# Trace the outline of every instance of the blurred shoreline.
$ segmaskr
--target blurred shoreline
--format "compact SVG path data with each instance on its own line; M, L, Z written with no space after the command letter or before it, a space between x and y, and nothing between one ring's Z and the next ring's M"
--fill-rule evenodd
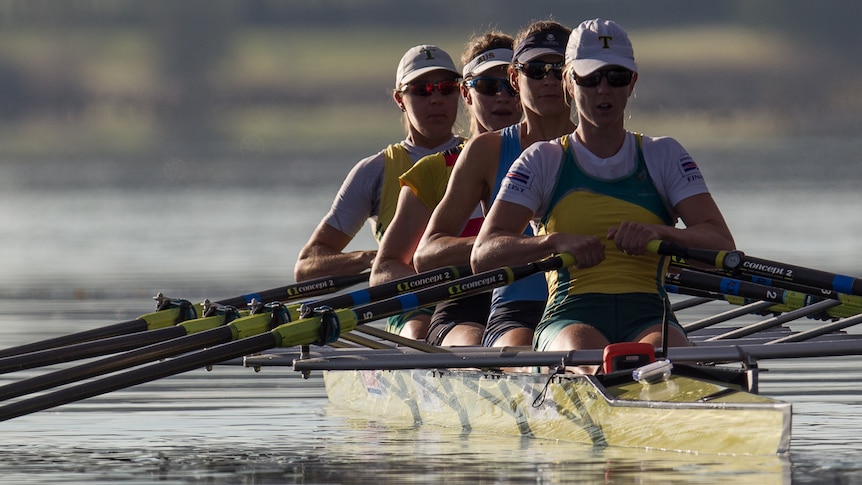
M646 8L638 2L579 2L576 9L560 0L529 8L512 1L501 1L492 21L484 9L447 0L431 1L427 20L401 17L383 2L357 2L351 5L330 1L301 6L276 2L93 2L60 4L39 1L10 1L0 15L0 163L93 159L145 161L185 158L325 158L368 153L402 137L401 115L390 98L392 72L401 54L411 44L435 42L457 58L470 35L490 25L513 33L533 19L552 17L572 27L582 19L605 15L627 26L635 45L641 76L629 109L629 128L649 134L675 136L685 144L803 134L855 135L862 126L862 96L857 83L862 67L851 42L862 42L858 28L838 29L858 16L862 7L829 1L810 6L797 1L731 2L680 9L672 2L658 1ZM457 4L462 14L444 23L435 20ZM385 15L399 19L383 29ZM463 114L458 127L467 127Z

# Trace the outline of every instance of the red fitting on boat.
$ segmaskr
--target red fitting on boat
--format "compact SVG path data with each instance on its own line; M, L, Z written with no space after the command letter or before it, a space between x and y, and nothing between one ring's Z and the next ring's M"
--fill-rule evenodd
M603 356L603 370L605 374L620 370L636 368L651 363L655 361L655 349L652 344L635 342L624 342L607 345L604 349Z

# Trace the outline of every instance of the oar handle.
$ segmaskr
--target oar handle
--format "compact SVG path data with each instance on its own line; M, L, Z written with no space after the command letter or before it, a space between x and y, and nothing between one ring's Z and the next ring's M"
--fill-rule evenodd
M670 256L699 262L713 266L718 269L722 269L732 271L738 268L742 263L745 256L741 251L732 250L734 251L699 249L687 248L672 242L657 240L653 240L648 243L647 250L656 254Z

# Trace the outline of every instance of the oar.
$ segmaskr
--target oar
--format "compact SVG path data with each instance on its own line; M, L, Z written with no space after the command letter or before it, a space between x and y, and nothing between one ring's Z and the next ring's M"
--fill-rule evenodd
M862 296L853 295L837 292L827 289L781 280L776 280L752 274L723 270L716 269L708 271L712 274L729 277L748 281L754 283L821 297L834 299L838 299L847 304L862 307ZM702 271L702 269L693 267L681 259L673 258L670 264L671 268L681 268Z
M649 242L648 249L658 254L666 255L711 265L717 268L737 273L757 276L765 278L770 281L772 286L778 286L778 282L784 282L804 285L831 291L853 295L862 296L862 282L855 277L849 276L763 259L747 256L741 251L710 250L686 248L674 243L658 240Z
M202 305L192 304L185 300L177 300L158 295L156 298L159 304L156 311L128 321L0 350L0 357L4 357L52 349L84 342L168 327L186 320L197 318L202 312ZM328 293L367 281L370 274L363 273L355 275L350 275L321 278L221 300L216 303L224 306L243 307L253 300L266 303L291 298L295 299Z
M178 323L174 326L78 343L61 347L26 353L0 358L0 374L106 355L142 347L156 343L211 329L227 323L220 319L205 319L195 318ZM470 272L469 265L458 267L446 267L392 281L379 285L327 298L322 304L334 308L345 308L392 296L401 292L453 279ZM322 291L312 282L305 282L299 290L280 294L284 302L308 296L307 290ZM308 311L307 303L291 305L288 309L291 320L298 318ZM208 309L222 307L222 305L205 302L202 312L205 316L214 316L217 312L208 315ZM255 294L254 297L269 298L264 303L269 303L274 294ZM333 290L338 288L330 284L326 285ZM400 341L404 346L410 342Z
M678 287L691 288L712 293L731 302L750 302L751 300L768 301L776 304L771 311L778 312L793 310L827 299L835 301L836 305L841 305L841 310L833 310L830 316L837 318L853 315L862 312L862 306L847 302L847 297L852 296L832 291L825 294L814 288L809 288L807 292L794 291L767 285L690 269L681 269L673 273L668 273L665 277L665 284Z
M670 291L706 298L710 295L717 299L723 299L733 304L742 305L740 308L709 317L683 326L686 331L690 332L747 314L766 311L784 314L707 339L712 341L743 337L799 318L819 315L839 320L810 329L766 342L764 345L804 341L862 323L862 308L853 303L856 297L833 292L821 292L808 286L796 285L795 288L803 288L815 295L809 295L732 279L728 277L684 269L676 273L669 273L666 278L666 288Z
M682 268L679 272L666 274L666 286L675 289L682 287L695 288L700 291L716 292L730 301L734 297L740 297L738 303L747 303L743 307L716 315L683 326L688 333L749 313L774 312L780 315L705 339L704 342L741 338L766 330L803 317L810 317L817 315L837 318L862 313L862 308L849 304L841 304L841 294L830 292L828 299L734 279L727 277Z
M248 311L240 312L235 307L221 307L217 310L206 310L210 303L204 305L204 317L187 320L168 327L105 338L49 349L0 358L0 374L57 364L122 352L177 338L218 327L248 313Z
M266 318L245 314L237 314L233 308L215 306L211 316L187 321L173 327L123 336L9 358L15 360L19 369L36 367L34 360L21 362L19 357L37 356L40 362L62 362L80 358L96 356L95 352L111 347L116 352L121 344L130 348L130 343L141 343L136 350L0 386L0 401L125 369L205 347L227 342L241 335L251 335L268 330ZM316 306L332 308L347 308L356 306L355 302L376 301L409 292L409 290L455 279L463 273L471 273L468 266L441 268L321 300L314 305L307 303L291 306L282 306L280 317L286 322L298 318L298 312L311 313ZM53 352L69 360L52 360ZM256 303L255 313L263 312L262 304ZM400 341L404 346L409 343Z
M754 300L772 302L776 305L768 307L771 312L783 312L795 310L816 303L825 299L832 300L836 303L823 312L830 317L839 318L862 313L862 306L847 302L852 295L847 295L831 291L825 294L813 288L809 288L807 293L789 290L700 271L688 269L680 269L675 272L666 274L665 285L670 291L680 291L679 288L691 288L702 291L707 291L732 303L741 304L746 304Z
M279 326L255 335L238 335L238 340L181 356L55 391L20 400L0 407L0 421L5 420L165 377L281 346L285 347L312 344L323 345L336 341L341 332L350 331L356 325L426 306L455 297L467 296L512 283L516 280L540 272L554 270L575 264L574 258L567 253L523 266L507 267L478 274L374 303L359 306L351 310L333 310L322 307L314 308L315 316L289 323L281 324L284 314L275 307L265 324L268 329L274 325ZM234 323L260 315L237 319Z

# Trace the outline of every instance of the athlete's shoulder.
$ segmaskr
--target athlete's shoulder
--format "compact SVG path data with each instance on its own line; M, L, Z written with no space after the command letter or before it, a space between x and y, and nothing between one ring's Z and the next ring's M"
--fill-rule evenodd
M471 138L466 144L465 149L472 151L478 149L476 148L486 149L490 147L498 147L502 138L502 133L499 131L490 131L482 133Z
M446 152L439 152L423 157L418 161L401 176L402 180L411 177L425 177L445 169L448 165ZM457 158L457 153L456 155L452 158Z
M647 148L653 148L661 150L682 150L683 148L680 142L674 138L669 136L651 136L630 132L629 136L640 137L642 147Z
M559 159L563 152L563 146L561 143L562 137L548 141L538 141L525 148L519 158L524 159L536 159L540 160L551 159Z

